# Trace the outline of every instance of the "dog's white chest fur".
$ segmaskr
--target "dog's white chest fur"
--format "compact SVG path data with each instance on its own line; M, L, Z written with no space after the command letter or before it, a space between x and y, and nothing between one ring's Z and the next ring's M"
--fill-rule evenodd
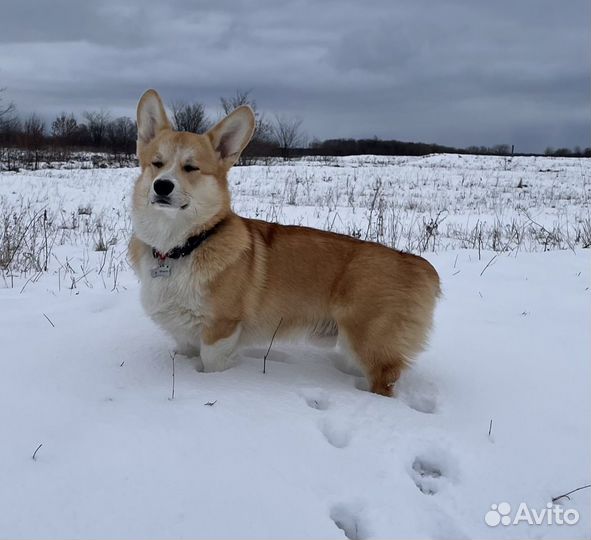
M180 345L198 347L200 338L200 327L203 321L203 316L205 307L200 286L189 256L185 259L167 259L166 264L170 265L170 275L160 275L152 278L153 271L159 264L157 259L153 258L149 253L142 258L140 265L141 299L144 308L148 315L172 335Z

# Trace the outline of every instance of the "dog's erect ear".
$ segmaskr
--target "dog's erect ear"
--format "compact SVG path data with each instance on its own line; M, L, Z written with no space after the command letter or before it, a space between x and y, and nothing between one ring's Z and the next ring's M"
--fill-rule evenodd
M155 90L150 89L143 94L138 104L137 109L138 153L142 144L147 144L162 130L171 128L170 124L160 97Z
M255 128L255 117L252 109L248 106L244 105L239 107L208 131L207 136L209 137L215 151L219 153L220 159L226 168L229 168L236 163L240 155L251 139Z

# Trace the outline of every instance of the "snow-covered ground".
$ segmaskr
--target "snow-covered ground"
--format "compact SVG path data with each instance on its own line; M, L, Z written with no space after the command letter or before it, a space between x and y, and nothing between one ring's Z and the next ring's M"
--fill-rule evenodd
M449 155L418 158L362 157L236 168L231 178L236 210L249 216L332 229L423 252L440 272L444 289L430 346L398 383L397 397L390 399L367 393L363 378L339 371L339 352L274 344L263 375L263 350L244 350L237 366L223 373L202 374L184 357L171 358L172 342L143 315L139 302L137 282L124 257L129 229L128 194L137 170L54 170L0 174L0 262L5 266L0 283L0 426L0 538L256 537L279 538L588 538L591 534L591 489L584 489L558 501L558 509L546 507L552 498L591 483L591 254L588 248L591 189L591 163L581 159L462 157ZM545 510L544 525L487 525L484 515L502 502L510 503L512 520L521 502L537 513ZM566 510L568 519L579 513L578 524L547 525Z

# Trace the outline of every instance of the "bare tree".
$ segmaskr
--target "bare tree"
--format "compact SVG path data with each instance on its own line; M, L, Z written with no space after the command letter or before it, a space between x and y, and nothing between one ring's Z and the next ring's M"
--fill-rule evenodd
M68 114L64 112L61 112L52 123L51 128L51 133L55 141L61 144L70 145L74 143L75 141L78 129L78 123L73 113Z
M510 155L511 151L510 150L510 146L507 144L500 144L493 146L490 150L493 154L500 155Z
M34 166L37 170L39 162L39 152L44 144L45 124L41 117L34 113L26 117L23 127L23 132L24 146L29 152L29 160L32 161L34 157Z
M18 162L19 152L15 148L18 144L22 131L22 125L20 119L12 112L14 108L11 111L0 118L0 169L13 170L18 170Z
M107 135L106 135L111 151L115 154L123 153L128 156L134 153L137 134L135 122L128 117L120 117L109 123L107 127Z
M0 120L7 116L12 115L13 112L14 114L15 109L15 105L11 102L6 104L2 104L2 98L0 95ZM0 93L1 95L4 91L5 93L5 88L0 88Z
M17 143L17 138L21 131L21 122L15 114L15 107L13 103L3 104L1 95L5 90L4 88L0 88L0 144L2 147L0 150L0 162L5 163L9 170L11 167L12 152L7 148Z
M17 138L22 131L22 124L19 118L15 115L11 115L0 118L0 143L5 144L14 144Z
M230 114L233 110L243 105L248 105L256 112L257 109L255 100L250 97L250 90L245 91L243 90L236 90L235 95L228 97L221 97L220 100L225 116L226 115Z
M221 97L220 100L224 114L227 115L239 106L246 105L250 106L255 115L256 123L255 132L250 146L263 146L271 141L272 137L272 127L270 123L266 121L264 114L259 111L256 101L252 98L250 90L236 90L235 95L228 97Z
M96 147L101 147L105 145L106 141L107 129L110 119L109 111L101 110L99 111L87 111L83 114L92 144Z
M288 159L292 151L296 148L303 146L305 143L305 137L301 130L302 120L298 118L288 117L284 115L275 115L275 120L272 127L273 140L281 150L282 155L284 159Z
M186 131L196 133L204 133L210 126L210 122L206 115L204 106L200 103L197 102L190 104L183 102L178 101L171 103L172 115L175 128L179 131Z
M33 113L26 118L24 123L23 130L24 135L28 138L26 139L35 143L39 143L43 138L45 131L45 122L37 114Z

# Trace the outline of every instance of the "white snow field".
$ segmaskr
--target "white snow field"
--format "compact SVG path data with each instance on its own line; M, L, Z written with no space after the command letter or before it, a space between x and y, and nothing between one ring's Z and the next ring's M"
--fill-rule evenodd
M363 157L302 161L235 168L230 176L237 211L253 217L328 228L423 253L439 271L444 289L430 345L398 383L394 399L367 393L364 378L341 371L339 351L273 343L263 375L264 348L241 351L237 365L221 374L198 373L188 358L170 355L175 344L141 312L137 282L124 257L129 232L129 194L137 169L92 170L74 169L0 174L0 427L0 538L590 538L591 489L581 489L551 504L553 498L591 483L591 251L591 165L587 159L505 158L443 155L418 158Z

